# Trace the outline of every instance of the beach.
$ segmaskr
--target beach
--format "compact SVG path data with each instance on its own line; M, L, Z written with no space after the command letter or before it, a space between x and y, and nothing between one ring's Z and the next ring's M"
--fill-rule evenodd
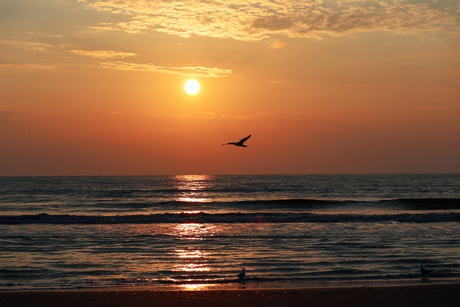
M371 306L375 307L382 306L415 306L420 307L427 306L457 306L460 299L460 284L437 284L435 285L418 285L374 287L370 286L360 287L322 287L291 289L227 290L189 291L111 290L74 290L52 291L28 291L0 292L0 303L3 307L18 306L64 306L68 307L79 306L183 306L263 306L267 307L274 306Z

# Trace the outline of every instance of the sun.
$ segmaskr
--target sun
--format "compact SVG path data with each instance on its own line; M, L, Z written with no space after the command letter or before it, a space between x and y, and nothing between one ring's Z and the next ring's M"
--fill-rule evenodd
M187 93L191 95L194 95L198 93L200 89L200 84L195 80L188 80L185 84L184 88Z

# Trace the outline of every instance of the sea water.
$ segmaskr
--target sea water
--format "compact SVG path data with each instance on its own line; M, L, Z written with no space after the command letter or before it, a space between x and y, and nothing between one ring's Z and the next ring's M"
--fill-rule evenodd
M139 288L161 289L252 288L374 284L379 283L394 284L406 282L440 282L460 279L460 174L417 174L413 175L273 175L213 176L207 175L91 177L0 177L0 290L31 289ZM421 277L420 263L433 272L429 276ZM244 267L247 276L241 280L237 276Z

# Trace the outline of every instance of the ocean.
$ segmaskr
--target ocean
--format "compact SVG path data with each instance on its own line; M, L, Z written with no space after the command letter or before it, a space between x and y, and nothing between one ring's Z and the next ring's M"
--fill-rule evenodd
M37 289L139 288L160 289L265 288L375 284L434 283L460 280L460 174L399 174L390 175L219 175L75 177L0 177L0 290ZM433 271L427 276L420 276L420 266ZM246 278L236 277L245 268Z

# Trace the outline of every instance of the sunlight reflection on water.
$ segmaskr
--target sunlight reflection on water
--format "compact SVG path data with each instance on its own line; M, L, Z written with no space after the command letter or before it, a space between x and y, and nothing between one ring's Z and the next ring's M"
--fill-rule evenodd
M182 191L179 197L176 198L176 200L181 202L198 203L202 203L211 202L210 193L202 191L204 190L208 190L215 186L211 176L207 175L179 175L174 177L174 185L176 189Z
M208 263L209 261L209 253L200 247L197 248L194 244L188 246L184 246L175 250L175 259L176 263L174 265L173 271L177 272L181 274L181 278L185 278L191 280L192 282L193 278L211 270ZM177 236L187 240L203 240L203 236L207 236L211 231L215 227L201 224L179 224L174 230ZM190 285L192 289L197 289L197 285Z
M213 289L214 287L214 285L210 284L188 284L184 285L180 285L180 288L184 290L193 291L206 290Z

